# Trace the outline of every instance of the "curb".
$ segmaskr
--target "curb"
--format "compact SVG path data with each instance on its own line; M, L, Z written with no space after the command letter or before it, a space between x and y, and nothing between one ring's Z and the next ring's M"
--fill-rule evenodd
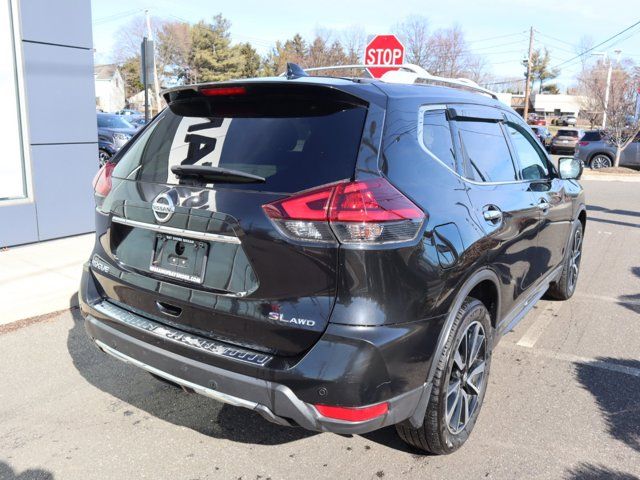
M608 181L633 182L640 182L640 175L635 175L633 174L625 175L602 173L584 172L580 180Z

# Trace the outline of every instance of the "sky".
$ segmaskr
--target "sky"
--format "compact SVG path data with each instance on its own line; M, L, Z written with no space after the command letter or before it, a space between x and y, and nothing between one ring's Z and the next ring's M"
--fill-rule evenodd
M202 0L92 0L93 32L96 64L108 62L118 41L117 30L148 9L151 16L165 19L195 22L201 19L209 20L218 12L231 21L231 33L233 42L249 42L262 54L267 53L277 40L284 40L298 33L310 39L318 29L342 30L357 24L369 35L390 33L395 25L413 14L427 17L432 30L457 24L464 30L471 51L486 58L491 73L499 79L521 77L523 73L522 61L528 48L528 30L532 25L535 30L535 47L545 47L550 51L553 65L559 64L575 56L581 38L588 35L595 45L640 20L640 10L631 7L636 0L484 0L452 0L448 1L418 0L369 1L361 0L323 0L319 2L283 0L236 0L232 2L221 2ZM640 64L640 25L598 50L601 51L622 50L622 57L628 57ZM568 63L562 70L557 82L562 86L569 86L581 66L580 61Z

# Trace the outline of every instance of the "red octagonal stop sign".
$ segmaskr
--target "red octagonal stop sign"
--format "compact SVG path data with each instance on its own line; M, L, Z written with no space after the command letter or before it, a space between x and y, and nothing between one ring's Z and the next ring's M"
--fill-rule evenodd
M365 50L365 65L373 65L377 64L384 65L400 65L404 63L404 54L405 50L403 45L395 35L376 35L367 46ZM373 67L367 69L374 78L379 78L385 73L395 68Z

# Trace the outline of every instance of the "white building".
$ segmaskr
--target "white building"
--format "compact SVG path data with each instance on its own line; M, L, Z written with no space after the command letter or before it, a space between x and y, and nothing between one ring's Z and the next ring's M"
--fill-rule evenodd
M563 94L534 94L532 97L532 104L534 112L543 116L549 116L572 115L578 116L583 99L579 96Z
M0 143L3 149L0 164L0 247L33 242L88 232L94 230L94 202L91 181L98 168L97 128L94 103L93 54L90 0L2 0L0 8L0 85L3 113L0 117Z
M106 112L115 112L125 107L125 85L121 74L116 65L110 64L104 65L95 65L94 70L96 101L96 108Z

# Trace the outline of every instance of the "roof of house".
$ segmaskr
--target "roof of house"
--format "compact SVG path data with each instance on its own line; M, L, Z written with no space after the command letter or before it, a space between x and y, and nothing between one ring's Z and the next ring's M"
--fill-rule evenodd
M103 65L94 65L94 75L97 80L111 80L115 75L118 70L117 65L113 64L107 64Z

